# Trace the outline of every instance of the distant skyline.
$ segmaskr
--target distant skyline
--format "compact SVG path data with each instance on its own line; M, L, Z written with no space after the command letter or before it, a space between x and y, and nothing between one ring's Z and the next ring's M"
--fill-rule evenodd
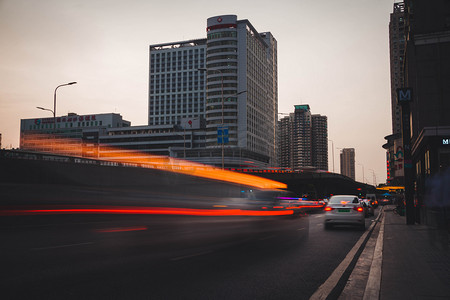
M294 112L294 105L309 104L312 113L328 116L329 138L334 143L334 170L339 173L339 153L341 148L355 148L356 180L373 184L375 174L378 184L386 181L385 151L381 147L385 143L384 136L391 134L390 87L388 36L389 15L392 11L394 0L371 1L367 0L279 1L230 1L213 4L209 1L163 1L133 0L129 1L107 0L43 0L39 1L21 0L0 0L0 35L3 41L0 45L0 130L3 148L19 147L20 119L52 117L50 112L36 109L37 106L53 109L53 92L57 85L74 81L79 84L60 88L58 92L57 115L66 115L69 111L80 114L119 113L134 125L147 125L148 106L149 45L206 37L206 21L208 17L233 13L240 19L248 19L259 32L270 31L278 41L278 69L279 113ZM329 147L329 171L333 170L331 141Z

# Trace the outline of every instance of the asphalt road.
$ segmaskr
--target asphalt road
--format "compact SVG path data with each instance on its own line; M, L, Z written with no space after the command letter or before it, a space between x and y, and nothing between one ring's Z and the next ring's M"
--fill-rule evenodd
M346 227L324 230L322 211L311 215L268 217L212 217L145 215L54 215L8 216L0 217L0 254L2 299L308 299L329 276L344 258L363 233L359 229ZM374 218L366 218L367 228ZM89 202L85 193L83 202Z

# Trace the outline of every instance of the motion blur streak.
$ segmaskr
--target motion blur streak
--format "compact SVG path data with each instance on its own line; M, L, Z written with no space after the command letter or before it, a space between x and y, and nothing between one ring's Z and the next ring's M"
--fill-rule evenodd
M101 208L99 207L94 208L90 207L78 208L32 209L5 209L0 210L0 216L38 215L69 214L136 214L159 215L179 215L202 216L274 216L291 215L295 212L292 210L262 211L252 210L230 209L199 209L181 208L159 207L116 207L106 206Z
M138 167L152 168L194 176L222 181L240 184L252 187L266 189L282 189L287 187L286 184L271 180L247 174L237 173L189 161L163 156L159 156L141 152L117 148L101 145L102 153L97 155L92 152L84 151L81 141L73 140L60 137L55 137L51 135L33 134L22 137L23 148L42 152L46 152L54 154L74 156L99 160L110 161L123 163Z
M145 226L136 226L134 227L128 227L116 228L104 229L100 229L96 230L96 232L107 233L122 232L137 231L141 231L149 229Z

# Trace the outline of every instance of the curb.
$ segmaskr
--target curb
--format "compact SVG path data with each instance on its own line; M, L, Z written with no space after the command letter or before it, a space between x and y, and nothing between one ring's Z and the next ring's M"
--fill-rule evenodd
M329 277L316 291L309 299L312 300L337 299L342 292L345 287L346 283L352 272L358 260L374 230L380 219L384 214L384 205L376 218L369 228L361 237L354 246L349 252L345 258L333 272Z
M383 212L380 228L378 235L374 252L369 275L364 293L363 300L379 299L380 292L381 286L382 264L383 258L383 251L384 229L385 215Z

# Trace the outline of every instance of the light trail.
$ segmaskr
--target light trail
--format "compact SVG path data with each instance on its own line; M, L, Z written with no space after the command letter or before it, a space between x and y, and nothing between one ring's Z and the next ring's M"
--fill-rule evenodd
M57 207L35 208L29 208L25 207L12 209L8 209L3 207L0 211L0 216L14 216L37 215L50 215L73 214L122 214L155 215L174 215L197 216L278 216L291 215L295 212L289 209L279 210L266 210L262 211L256 210L226 209L201 209L187 208L165 207L140 207L118 206L105 206L101 207L83 206L78 206L76 207L67 207L61 208Z
M285 189L288 185L276 181L248 174L239 173L185 160L170 157L154 155L142 152L123 149L104 145L100 145L101 153L96 156L91 152L85 151L82 144L81 140L76 140L59 137L55 137L51 135L37 134L24 135L22 142L24 149L60 155L68 155L76 157L88 158L97 160L117 162L148 168L183 174L198 177L239 184L251 187L265 189Z

